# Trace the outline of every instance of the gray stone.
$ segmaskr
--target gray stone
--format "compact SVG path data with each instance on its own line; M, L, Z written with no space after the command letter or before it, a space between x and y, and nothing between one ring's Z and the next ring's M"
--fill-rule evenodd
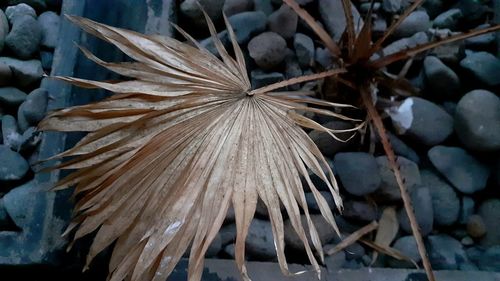
M349 271L353 271L361 269L363 266L361 262L357 260L346 260L346 261L343 266L343 269L348 269Z
M17 118L19 131L23 133L26 130L30 127L30 125L26 118L24 114L24 109L25 103L22 103L19 107L17 113Z
M224 246L235 242L236 238L236 224L233 223L233 224L226 225L221 228L219 232L222 246Z
M460 201L454 189L437 175L429 170L422 170L420 173L423 186L427 186L429 188L432 199L432 203L434 216L434 223L441 226L449 226L454 224L458 220L460 209Z
M430 18L426 11L421 10L419 11L414 11L398 26L394 32L394 36L399 37L406 37L411 36L419 32L428 30L431 26Z
M276 33L272 32L265 32L251 39L248 45L249 55L253 58L257 65L263 69L268 70L273 68L280 64L284 60L286 53L286 42L281 36Z
M475 204L474 200L470 197L466 196L463 196L461 200L460 212L459 221L462 224L466 224L468 220L469 217L474 214L475 208Z
M53 49L57 46L58 38L59 31L60 19L59 15L52 11L48 11L43 13L39 16L37 20L42 32L41 45L46 48Z
M465 45L467 48L476 49L484 49L489 47L495 44L496 37L494 32L490 32L485 34L465 39ZM482 24L473 29L476 30L487 28L492 26L489 24Z
M1 122L3 140L3 144L10 147L13 150L17 150L21 143L21 136L18 131L16 119L12 116L10 115L6 115L2 117Z
M340 251L336 253L333 253L335 254L325 256L325 264L327 268L328 272L336 272L339 268L340 270L346 261L346 256L344 251Z
M447 235L443 234L437 235L432 235L428 237L429 252L429 256L432 267L436 270L453 270L458 269L461 264L468 262L467 256L465 252L461 243L455 239Z
M474 240L469 236L467 236L463 238L459 241L463 244L462 245L466 246L470 246L474 245Z
M465 45L464 41L457 41L457 42L440 45L436 47L429 51L429 55L435 56L445 63L451 65L455 65L459 64L460 60L465 56Z
M466 249L466 254L469 260L474 263L478 264L481 257L484 252L484 248L479 246L473 246L471 247Z
M189 21L193 25L197 27L205 27L206 23L203 14L198 5L198 3L202 6L205 11L213 21L216 21L222 17L222 13L221 13L225 0L198 0L200 1L192 0L186 0L180 4L180 11Z
M309 192L305 194L306 200L309 210L317 213L321 212L318 204L312 192ZM330 209L335 209L335 203L333 197L330 192L326 191L320 191L321 196L325 199Z
M370 222L374 220L378 220L378 214L375 205L369 203L365 201L352 200L344 201L344 209L342 213L343 216L348 219L351 220L363 222Z
M401 10L402 4L402 0L383 0L382 3L382 8L385 12L390 13L396 13Z
M271 14L268 18L268 24L269 30L274 32L280 35L285 39L289 39L293 37L296 31L298 22L298 16L287 4L283 4L280 8Z
M431 91L433 97L451 97L456 96L459 91L460 87L460 81L458 75L454 71L435 56L427 56L424 61L424 72L427 86Z
M43 69L47 70L51 70L53 61L53 54L52 52L42 51L40 53L40 57Z
M349 152L345 153L337 153L334 159L334 164L342 185L348 193L358 196L361 196L369 194L373 192L379 188L381 182L381 178L376 172L378 168L374 157L370 154L362 152Z
M440 143L450 136L453 131L453 118L444 109L433 103L424 99L416 97L411 97L404 100L399 106L388 111L391 117L393 125L397 128L398 133L406 135L426 145L432 146Z
M43 75L43 71L40 60L20 60L8 57L0 57L0 63L9 66L12 70L15 83L21 87L25 87L31 85L36 82L40 80Z
M486 226L482 217L478 215L472 215L468 217L467 224L466 226L468 235L469 235L473 238L480 238L484 236L487 232Z
M27 96L27 94L20 90L16 88L12 87L2 87L4 88L0 88L0 104L1 104L8 107L12 107L14 108L18 106L23 102L24 102Z
M320 215L310 215L312 223L313 223L316 229L321 243L324 245L332 241L338 241L339 237L335 232L332 226L328 224L326 220ZM295 231L289 219L284 222L284 229L286 246L298 251L305 251L304 245ZM304 229L310 245L313 245L309 235L307 220L305 215L301 215L301 222Z
M353 138L348 141L342 142L334 139L327 133L318 130L314 130L309 132L309 136L314 142L325 156L331 157L335 155L339 151L345 150L357 140ZM343 130L350 129L354 126L348 122L342 121L327 121L326 123L322 123L322 127L323 126L330 129L339 130ZM337 134L337 137L344 140L349 139L352 133L347 132Z
M486 234L480 241L481 245L486 246L500 245L500 229L499 225L500 219L500 199L488 199L479 206L477 214L482 217L487 230Z
M482 254L479 260L478 265L481 270L488 271L500 272L500 245L499 245L488 248L483 254Z
M360 10L361 14L366 14L370 9L372 5L370 2L365 2L360 4ZM377 12L381 10L382 4L379 2L374 2L373 5L373 12ZM394 1L395 2L398 0Z
M381 178L381 183L380 188L375 195L381 201L396 201L401 200L400 190L393 172L389 164L389 162L386 156L380 156L376 158L378 166L379 173ZM405 182L405 185L408 190L412 190L414 186L421 184L421 179L419 171L417 164L403 157L398 157L396 161L399 166L400 172ZM366 172L362 174L362 175L366 175Z
M332 66L333 61L333 57L331 53L328 49L318 47L317 49L316 47L315 57L315 61L319 63L323 68L328 68Z
M37 131L35 127L30 127L26 130L25 130L21 137L20 145L18 150L21 152L31 151L37 146L41 139L41 132Z
M250 11L253 7L253 1L251 0L225 0L223 8L223 11L227 17L243 12L248 11Z
M360 259L364 254L365 256L365 249L358 243L356 242L346 247L344 250L346 256L346 260L355 260Z
M10 220L9 216L6 211L4 206L3 199L4 198L0 198L0 231L5 227L9 225L9 220Z
M338 41L346 28L346 20L341 0L319 0L319 10L321 18L326 29L335 41ZM355 29L356 33L360 31L363 25L363 20L360 15L356 7L352 3L352 10L353 20L355 24Z
M490 172L489 168L470 155L464 150L458 147L435 146L428 151L428 157L436 169L461 192L467 194L471 194L485 188Z
M318 190L322 191L326 191L330 192L330 190L327 184L318 176L312 171L308 168L308 174L312 182ZM336 171L336 170L333 166L333 160L329 159L330 158L325 158L327 164L331 171ZM328 174L328 170L326 167L322 167L325 174L326 175ZM303 187L304 186L308 186L308 183L302 178Z
M229 244L225 246L223 250L225 254L234 259L235 257L235 245L233 244Z
M489 86L496 86L500 85L500 81L497 74L500 73L500 59L491 54L487 52L469 52L465 58L460 61L460 66L469 73L471 74L481 82Z
M219 233L218 233L208 248L205 254L205 257L209 258L210 257L214 257L222 250L221 237Z
M216 56L220 56L214 42L213 38L211 36L209 37L204 39L200 41L200 44L210 52ZM226 29L224 31L217 33L217 37L221 42L224 47L227 48L229 47L231 43ZM42 58L42 65L43 63L43 56Z
M0 63L0 86L6 86L11 84L12 80L12 71L9 66Z
M416 163L420 163L420 159L419 157L415 151L396 136L390 132L387 132L388 137L393 149L396 154L397 155L402 156ZM377 141L380 142L380 138L377 134Z
M5 14L11 24L17 19L20 18L25 15L31 16L34 19L36 19L36 12L33 8L26 4L22 3L17 5L7 7L5 11Z
M459 22L459 21L463 16L462 11L459 9L455 8L446 11L442 13L435 18L433 22L434 27L443 29L446 28L454 30L457 26Z
M258 88L284 80L284 76L282 73L276 72L267 73L257 69L257 70L252 71L250 74L252 87L254 88Z
M262 12L258 11L256 12L243 12L232 16L228 18L229 21L235 33L238 43L241 44L245 43L249 41L251 37L264 31L266 27L266 15Z
M290 79L296 77L302 76L303 73L298 61L297 58L293 52L292 51L292 55L287 56L285 59L285 75L286 79ZM295 85L290 85L287 87L291 90L299 90L300 88L300 84L293 84Z
M417 32L419 33L411 34L411 37L399 39L391 43L382 49L383 56L387 56L407 49L415 47L418 45L424 44L429 42L429 38L427 34L424 32Z
M500 148L500 98L493 93L485 90L473 90L462 97L459 102L455 114L455 130L462 143L469 149L479 151L498 151Z
M7 36L5 42L6 46L11 50L12 50L17 57L23 59L28 59L34 56L34 54L38 52L41 39L42 39L42 31L36 20L30 16L23 16L15 21L10 32Z
M39 88L32 91L27 97L24 103L23 112L26 119L31 125L35 125L42 120L45 115L47 106L48 98L48 94L47 89Z
M425 236L432 232L433 226L433 222L434 214L432 198L430 192L429 188L425 186L417 186L411 190L410 194L415 215L418 224L422 235ZM412 232L410 223L405 209L401 208L398 213L398 218L401 228L407 233L411 234Z
M253 0L254 4L254 10L263 12L265 15L269 15L273 12L273 8L272 4L270 0Z
M29 166L27 162L21 155L16 152L12 151L9 147L4 145L0 145L0 181L6 181L19 180L23 178L29 170Z
M373 22L372 32L378 36L381 35L386 32L388 27L385 19L380 17L377 17Z
M421 261L421 257L418 251L417 244L414 237L411 235L403 236L397 239L394 243L392 247L393 248L399 251L406 256L418 263ZM400 268L414 268L413 263L407 261L394 259L389 257L388 262L391 267Z
M293 45L300 65L302 67L312 67L315 58L314 53L315 52L313 40L305 34L300 33L296 33L294 37Z
M3 11L4 10L0 10L0 51L2 51L5 43L5 39L9 31L9 23L6 16Z
M276 252L274 244L272 229L270 222L258 219L253 219L251 224L249 228L248 235L246 241L246 249L249 255L254 257L258 257L264 259L271 259L276 256Z

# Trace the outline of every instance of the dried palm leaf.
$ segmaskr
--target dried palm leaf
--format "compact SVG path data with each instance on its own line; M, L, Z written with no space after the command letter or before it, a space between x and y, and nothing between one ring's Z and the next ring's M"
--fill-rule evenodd
M304 177L327 222L338 232L331 210L310 179L309 169L325 182L333 196L337 207L342 208L338 187L332 172L319 150L300 126L319 129L334 136L335 132L293 111L297 110L347 118L323 108L345 106L310 97L308 92L271 92L286 85L335 75L344 71L340 69L294 79L251 91L244 59L231 27L224 16L236 59L232 58L217 37L214 26L207 16L207 23L221 59L210 53L179 28L191 45L169 38L144 35L77 17L67 17L87 32L111 43L132 58L135 62L117 63L104 62L82 48L83 53L92 61L132 80L116 82L102 82L70 77L56 77L81 87L105 89L117 93L102 101L65 109L49 114L38 127L42 130L89 132L76 146L50 159L72 158L54 167L78 170L60 181L54 189L61 189L75 186L76 205L74 219L66 233L76 230L74 240L97 231L87 258L87 266L97 254L116 241L109 266L110 280L165 280L186 250L190 247L188 280L200 280L203 268L204 255L220 228L230 205L234 207L237 231L235 254L237 266L245 280L250 280L244 263L246 237L259 198L265 203L269 213L280 268L285 274L289 274L284 251L284 230L280 203L284 206L294 229L304 244L309 259L319 276L320 268L313 253L312 247L323 257L320 239L309 214L300 177ZM299 218L302 211L307 217L306 229ZM323 109L306 106L320 105Z

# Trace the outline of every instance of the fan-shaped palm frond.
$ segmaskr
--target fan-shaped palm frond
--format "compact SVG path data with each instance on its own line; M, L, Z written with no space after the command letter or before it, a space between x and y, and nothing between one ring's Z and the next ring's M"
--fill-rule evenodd
M320 269L312 248L323 258L320 240L308 212L301 176L314 195L327 222L338 232L331 210L308 176L310 170L326 183L334 197L337 207L341 209L341 201L333 174L319 150L301 127L319 129L335 136L336 131L325 128L294 111L306 111L346 119L350 119L324 108L348 106L324 101L311 96L309 92L272 92L287 85L335 75L343 70L334 70L293 79L251 91L244 59L230 25L226 22L236 60L231 57L218 39L213 25L207 16L207 22L221 59L210 53L179 28L191 45L169 38L150 36L101 24L84 18L68 17L86 31L113 44L136 61L123 63L110 63L102 61L83 48L83 53L94 62L131 79L119 82L101 82L69 77L57 77L81 87L106 89L116 94L102 101L86 105L72 107L51 113L40 125L41 130L89 132L76 146L50 159L73 158L54 167L58 169L78 169L57 184L56 190L75 186L76 202L74 219L67 232L75 231L75 240L98 230L88 255L88 263L101 251L116 241L109 266L110 280L165 280L184 253L190 247L189 280L200 280L203 268L204 254L222 225L230 205L234 207L237 230L235 249L236 263L245 279L249 279L244 264L245 240L259 198L265 203L269 213L279 265L285 274L289 274L284 253L284 230L280 203L284 206L294 229L304 244L308 257L318 274ZM307 218L307 225L301 225L301 211Z

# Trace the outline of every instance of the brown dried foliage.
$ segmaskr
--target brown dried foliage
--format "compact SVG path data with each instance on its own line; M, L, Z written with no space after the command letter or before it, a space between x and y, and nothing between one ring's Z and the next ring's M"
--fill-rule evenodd
M245 280L249 280L244 261L246 237L260 197L269 213L279 264L283 273L289 274L284 251L284 227L280 204L284 206L293 227L304 244L309 259L319 276L320 268L313 251L323 260L322 245L308 211L301 176L305 179L319 206L322 214L332 229L338 232L332 211L310 179L309 170L321 178L329 188L338 208L342 208L338 187L332 172L319 150L302 127L321 130L336 138L337 131L328 129L294 111L307 111L348 120L354 120L329 110L335 107L353 107L313 98L308 91L278 92L274 90L292 84L336 75L346 70L333 70L289 80L251 91L244 59L231 27L225 19L236 59L229 55L216 35L215 27L207 16L207 23L221 58L217 58L179 28L189 44L170 38L144 35L77 17L67 17L87 32L115 45L135 62L114 63L104 62L82 47L83 53L92 61L131 80L114 82L95 81L69 77L56 77L80 87L105 89L116 93L105 100L52 112L38 125L41 130L89 132L74 147L48 160L69 158L53 168L77 170L57 183L56 190L74 186L76 202L74 219L65 234L74 233L74 240L96 231L87 259L87 267L96 255L115 242L109 267L110 280L165 280L186 250L190 251L188 272L190 280L200 280L203 269L204 255L222 225L229 207L234 207L237 231L235 246L236 264ZM306 216L307 226L301 223L301 212ZM339 132L356 131L359 127Z

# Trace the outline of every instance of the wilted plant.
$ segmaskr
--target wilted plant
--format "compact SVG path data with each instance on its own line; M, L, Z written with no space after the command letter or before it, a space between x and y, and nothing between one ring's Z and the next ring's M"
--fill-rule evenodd
M430 281L435 280L430 263L428 259L423 241L419 228L403 178L400 173L395 154L390 143L381 117L376 107L379 90L383 88L393 94L392 99L397 97L399 93L411 94L417 92L404 77L410 66L413 57L426 51L442 45L487 33L500 30L500 25L493 26L448 37L432 42L420 45L385 56L381 52L385 42L394 32L399 25L418 7L422 4L423 0L415 0L383 34L378 40L372 41L372 24L371 20L374 1L371 1L371 6L365 18L363 27L358 28L360 24L354 22L351 1L347 0L342 0L342 4L346 23L346 28L339 42L335 42L330 36L314 19L307 11L303 9L293 0L284 0L314 31L334 57L336 66L346 70L333 79L343 89L359 98L363 102L360 106L366 108L367 118L371 122L380 139L398 184L409 219L427 275ZM393 63L409 59L398 75L389 74L385 67ZM326 98L332 93L325 93Z
M284 273L289 274L284 253L284 230L280 203L284 206L293 227L304 244L308 257L319 276L320 269L312 248L323 258L321 243L307 208L301 177L305 179L317 202L326 221L338 232L331 210L310 179L308 169L323 180L329 188L339 209L342 205L337 185L331 170L317 147L301 127L312 128L326 132L335 138L337 131L328 129L296 112L303 111L350 120L354 120L323 108L352 106L316 99L308 92L275 91L288 85L335 75L345 70L333 70L296 78L253 90L249 81L243 56L231 27L225 19L236 59L231 57L218 39L212 21L205 17L221 60L203 48L185 32L178 28L191 45L170 38L144 35L77 17L67 17L91 34L111 43L132 58L135 62L109 63L101 60L82 47L83 54L100 65L131 80L116 82L101 82L69 77L57 77L80 87L105 89L117 93L102 101L60 110L49 114L38 127L42 130L89 132L76 146L50 159L72 158L54 167L77 170L57 183L56 190L75 186L76 205L74 218L66 233L76 230L74 240L98 230L87 258L87 266L97 254L116 241L109 266L110 280L165 280L189 246L189 280L200 280L203 269L204 254L219 230L231 205L234 209L237 229L235 256L237 265L245 280L249 279L244 263L246 235L260 197L269 213L279 264ZM306 227L301 223L301 211L307 219ZM339 132L356 131L360 126Z

